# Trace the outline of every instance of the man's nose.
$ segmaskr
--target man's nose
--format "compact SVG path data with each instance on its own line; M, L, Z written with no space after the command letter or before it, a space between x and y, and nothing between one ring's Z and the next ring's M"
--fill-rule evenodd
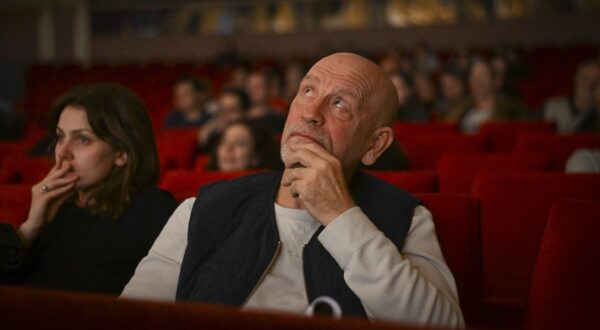
M315 101L305 106L302 111L302 118L305 122L309 124L318 126L322 125L324 120L322 108L322 102Z

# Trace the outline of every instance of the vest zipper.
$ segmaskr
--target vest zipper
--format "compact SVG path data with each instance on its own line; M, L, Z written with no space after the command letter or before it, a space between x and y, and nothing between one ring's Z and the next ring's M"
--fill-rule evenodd
M261 275L258 281L253 288L250 293L246 298L241 306L245 306L248 301L253 294L264 279L264 278L272 267L280 251L281 247L281 241L279 240L278 239L275 252L267 266Z

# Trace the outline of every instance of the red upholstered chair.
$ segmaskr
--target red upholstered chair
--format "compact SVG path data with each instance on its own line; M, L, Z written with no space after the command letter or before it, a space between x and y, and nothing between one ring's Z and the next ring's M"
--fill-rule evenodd
M437 177L435 173L436 172L423 170L424 171L368 171L367 173L387 181L411 193L428 193L437 191Z
M443 155L438 164L437 170L439 183L439 192L469 193L477 172L484 170L491 171L497 170L508 171L543 171L552 169L552 159L550 153L491 153L469 154L460 154L448 153Z
M478 200L465 194L419 194L423 204L432 214L438 237L445 259L453 274L457 285L462 310L468 325L478 324L481 320L481 316L483 300L483 288L480 219L479 214L479 204Z
M171 169L189 169L195 156L197 141L196 139L197 129L175 129L166 131L156 138L157 145L161 166L161 170L164 171Z
M417 135L447 134L459 134L459 128L457 123L444 123L440 122L430 123L423 123L401 122L396 122L393 127L397 138L402 139L406 137L411 137Z
M437 166L437 164L442 155L449 152L458 153L479 153L487 151L488 147L488 142L486 137L482 136L470 136L458 134L436 134L434 135L416 135L399 139L400 144L410 161L412 169L418 170L423 169L427 169L434 170Z
M196 196L200 188L205 185L219 181L236 178L241 176L253 174L259 172L258 170L253 170L237 172L231 172L209 171L200 172L192 170L172 170L165 173L164 177L161 180L159 186L164 189L172 192L176 200L180 202L187 198Z
M535 133L523 133L519 135L515 149L516 152L551 152L554 160L554 169L562 171L565 169L565 164L567 159L576 149L583 148L600 148L600 134L596 133L591 133L571 135L559 135Z
M482 173L477 176L471 193L480 199L481 209L485 301L488 307L507 308L522 311L528 296L533 272L549 211L552 204L557 198L567 198L600 200L600 174L568 174L552 172L544 173Z
M489 138L491 151L512 151L516 144L518 136L522 132L534 132L551 133L555 132L555 127L553 123L539 121L535 122L494 122L486 123L481 126L479 134Z
M206 167L210 161L212 157L208 154L200 154L202 155L198 155L194 161L194 163L193 168L197 171L206 171Z
M0 172L1 172L4 179L8 177L8 181L4 181L7 183L24 183L33 184L42 180L49 172L52 166L53 160L45 157L16 157L14 158L8 158L3 161Z
M13 227L18 228L26 219L28 214L31 201L31 184L0 184L0 222L5 223L10 223Z
M320 330L378 330L425 329L381 322L372 323L366 320L354 318L335 320L325 317L309 317L284 313L272 313L256 311L242 311L236 308L196 303L170 303L121 299L109 296L92 294L82 294L26 288L0 286L0 300L3 304L0 310L0 318L3 329L59 329L63 330L96 329L162 329L177 330L182 329L257 330L303 330L307 329Z
M597 236L600 231L600 202L569 200L556 200L552 207L541 245L533 278L527 322L528 329L585 329L598 328L597 308L600 291L600 266L598 262L600 258L600 247Z

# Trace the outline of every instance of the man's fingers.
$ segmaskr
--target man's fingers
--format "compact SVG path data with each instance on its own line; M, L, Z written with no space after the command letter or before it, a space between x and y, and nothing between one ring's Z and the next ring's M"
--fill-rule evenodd
M291 168L306 167L313 167L315 162L319 161L321 159L317 154L310 150L306 148L302 148L297 150L293 152L287 157L285 167L291 169Z
M302 149L306 149L311 151L317 155L322 158L327 159L332 157L335 158L331 153L318 143L300 143L292 146L292 151L294 151Z
M281 183L284 186L290 186L293 182L301 179L304 175L304 173L309 169L305 168L294 168L292 169L287 169L285 170L282 178Z

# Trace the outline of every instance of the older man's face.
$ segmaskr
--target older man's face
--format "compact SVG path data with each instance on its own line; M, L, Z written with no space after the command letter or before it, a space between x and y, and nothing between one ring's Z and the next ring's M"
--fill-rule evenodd
M285 164L288 155L303 144L310 143L317 143L341 161L345 168L351 168L359 163L367 148L368 143L371 137L373 125L367 123L377 120L368 116L374 113L368 103L368 95L374 92L375 85L369 75L369 71L356 63L354 58L340 57L328 57L315 64L301 82L299 90L291 105L282 138L281 154Z

